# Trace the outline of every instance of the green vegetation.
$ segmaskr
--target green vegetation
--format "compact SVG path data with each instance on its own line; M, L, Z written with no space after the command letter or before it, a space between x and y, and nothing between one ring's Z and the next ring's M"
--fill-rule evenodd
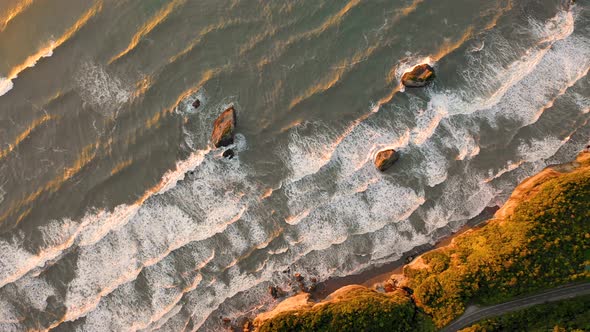
M404 291L397 291L392 293L384 294L365 288L358 288L346 293L343 298L326 304L316 306L312 309L300 312L288 312L280 314L272 319L265 322L260 328L259 332L282 331L345 331L355 332L364 331L382 331L387 332L416 330L423 331L433 331L434 327L426 316L418 310L409 296Z
M483 320L467 328L461 330L461 332L485 332L508 331L531 331L529 332L554 331L558 332L565 331L590 331L590 295L548 304L539 305L519 311L490 319Z
M453 245L425 254L422 258L429 268L415 269L407 265L403 272L409 279L409 286L414 289L416 302L427 314L431 315L437 326L442 327L461 314L469 302L475 301L485 304L499 303L516 296L578 280L587 279L589 275L587 270L588 260L585 256L590 248L590 171L586 169L550 179L537 187L538 192L530 199L520 203L506 220L491 222L481 228L456 238Z
M458 236L451 245L429 252L421 257L424 264L414 264L403 268L407 286L415 291L412 297L402 295L401 291L386 295L367 291L351 294L340 301L320 306L307 310L283 313L264 323L260 331L425 331L434 329L428 322L432 322L438 327L443 327L462 314L469 303L478 303L486 305L508 301L513 297L572 282L590 280L590 153L577 160L582 165L570 173L561 174L554 172L534 184L510 214L502 220L494 220L479 228ZM528 309L537 316L537 320L522 320L526 327L506 330L530 330L527 325L537 321L544 323L545 317L549 317L558 324L564 321L563 327L580 326L578 321L562 319L566 314L554 309L554 315L544 315L535 311L544 309ZM491 321L476 331L485 331L496 323ZM583 307L588 311L588 299L584 298ZM510 324L502 318L496 324Z

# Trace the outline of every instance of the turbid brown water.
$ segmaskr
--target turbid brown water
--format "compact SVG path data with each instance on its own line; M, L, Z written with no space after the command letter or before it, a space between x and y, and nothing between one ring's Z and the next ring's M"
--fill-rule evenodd
M2 0L0 12L0 331L39 329L100 331L123 330L220 330L220 317L251 315L276 303L266 291L269 284L288 288L289 270L318 278L350 275L393 261L415 248L432 242L447 230L455 230L485 209L502 203L517 183L547 165L572 159L588 142L590 131L590 16L588 0L579 0L573 6L564 0L442 0L258 1L248 0ZM221 157L226 148L211 149L209 140L214 119L232 104L238 113L233 159ZM431 64L437 78L426 88L403 90L399 80L405 71L422 62ZM374 168L373 156L386 147L400 152L400 160L383 174Z

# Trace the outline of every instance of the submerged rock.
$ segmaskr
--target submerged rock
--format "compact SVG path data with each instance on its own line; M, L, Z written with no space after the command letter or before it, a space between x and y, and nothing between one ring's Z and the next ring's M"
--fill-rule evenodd
M300 282L304 280L304 278L300 273L296 273L295 272L294 277L297 282Z
M226 110L215 120L214 125L213 131L211 137L212 142L216 148L222 147L230 145L234 143L234 134L236 122L236 115L233 106Z
M399 159L399 155L396 151L392 149L387 149L389 150L384 150L379 152L376 157L375 160L375 165L381 172L385 171L389 168Z
M274 286L269 286L269 293L273 299L277 299L284 296L285 294L281 288Z
M403 74L402 79L402 84L407 87L422 87L426 85L435 78L434 69L430 65L426 64L422 64L416 66L410 71Z

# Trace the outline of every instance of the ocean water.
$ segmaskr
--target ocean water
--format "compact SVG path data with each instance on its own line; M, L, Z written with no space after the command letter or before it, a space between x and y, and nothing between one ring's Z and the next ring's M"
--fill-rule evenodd
M290 289L288 270L319 279L355 274L396 259L416 247L436 241L439 234L451 232L488 207L502 204L519 182L548 165L570 160L590 142L590 1L579 0L573 5L565 0L359 0L339 1L317 0L1 0L0 5L0 331L222 331L221 317L248 317L277 304L266 291L270 284ZM232 104L237 111L236 158L226 159L208 142L214 118ZM399 78L409 67L430 62L438 77L425 89L402 89ZM400 161L382 174L373 165L374 154L388 146L400 151ZM198 97L202 105L195 110L190 104Z

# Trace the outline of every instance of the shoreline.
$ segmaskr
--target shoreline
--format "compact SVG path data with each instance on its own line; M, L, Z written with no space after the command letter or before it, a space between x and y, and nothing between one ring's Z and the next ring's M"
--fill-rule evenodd
M590 145L583 150L572 160L564 163L547 165L543 170L524 179L514 188L506 202L499 206L486 207L479 215L470 219L456 231L444 234L446 228L436 229L434 238L438 238L434 245L426 244L419 246L404 254L398 260L378 266L372 267L358 274L333 278L317 283L315 290L310 292L312 300L319 302L323 300L333 292L343 287L351 285L360 285L370 288L375 288L378 284L386 282L394 275L402 275L404 266L409 264L426 252L450 245L454 238L471 230L484 226L491 220L502 219L513 210L520 201L535 193L536 184L559 174L569 173L580 167L582 160L590 158Z
M352 285L360 285L371 288L390 279L392 275L401 274L403 267L421 255L431 250L445 246L451 243L454 238L470 230L483 226L494 217L494 214L501 208L498 206L486 207L480 214L475 217L470 219L456 231L447 234L443 234L447 228L438 229L435 233L436 242L433 244L425 244L415 247L410 251L405 253L397 260L378 266L373 266L360 273L341 277L331 277L324 281L316 283L314 290L310 291L311 299L315 301L321 301L340 288Z

